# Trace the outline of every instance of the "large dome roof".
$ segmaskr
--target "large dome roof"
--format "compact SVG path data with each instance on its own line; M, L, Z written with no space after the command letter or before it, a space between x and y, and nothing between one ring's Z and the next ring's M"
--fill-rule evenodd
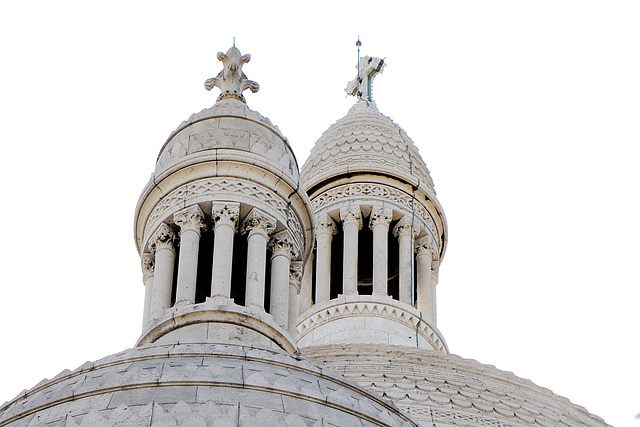
M540 426L544 427L575 426L603 427L607 425L602 419L589 413L585 408L572 404L569 400L512 373L499 370L495 367L457 356L429 350L388 345L330 345L305 347L302 351L306 357L351 379L385 397L392 399L398 407L422 425L447 426L486 426L503 427Z
M376 172L397 178L422 189L428 194L435 196L434 187L427 168L415 145L403 129L396 124L388 117L381 114L374 102L359 100L349 111L346 116L339 120L323 133L311 151L309 158L302 167L301 176L303 184L308 191L327 179L351 174Z
M73 371L64 371L51 380L45 380L0 408L0 426L61 426L100 427L187 426L191 427L264 426L318 427L323 426L417 426L390 402L364 390L355 383L299 357L282 352L242 346L215 344L176 344L143 346L112 355L93 363L88 362Z

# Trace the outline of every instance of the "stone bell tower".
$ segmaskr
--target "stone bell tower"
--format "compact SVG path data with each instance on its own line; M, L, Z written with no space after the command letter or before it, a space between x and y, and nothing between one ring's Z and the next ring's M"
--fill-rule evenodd
M135 239L142 261L146 291L142 334L137 344L181 342L231 342L277 346L294 353L297 300L303 263L313 247L311 203L300 185L296 160L287 140L269 120L246 106L242 92L247 89L257 93L260 85L246 78L241 67L251 59L232 46L226 53L217 53L224 70L204 83L207 90L217 87L222 91L214 106L193 115L172 132L158 155L155 171L140 197L135 214Z
M436 288L439 266L446 250L447 228L444 213L437 199L429 172L415 145L406 133L390 119L380 113L372 99L372 81L386 67L383 60L366 56L359 59L357 76L346 88L347 93L357 97L357 102L345 116L330 127L316 143L301 172L303 184L311 200L316 221L314 261L307 263L299 305L299 343L301 347L351 343L384 344L417 347L448 352L446 344L436 325Z

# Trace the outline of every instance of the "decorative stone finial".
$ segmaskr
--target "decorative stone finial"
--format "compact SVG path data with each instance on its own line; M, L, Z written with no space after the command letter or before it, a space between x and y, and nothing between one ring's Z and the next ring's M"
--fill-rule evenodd
M215 86L221 90L221 94L218 96L217 101L228 98L232 98L245 102L245 97L241 94L244 90L249 89L255 94L259 89L259 84L251 80L248 80L242 70L242 66L251 60L250 54L242 55L234 45L226 53L218 52L217 57L223 64L223 70L214 78L207 79L205 82L205 89L210 90Z
M350 82L345 90L349 95L356 96L359 100L372 101L372 82L376 75L382 73L385 64L383 59L366 56L359 58L357 67L358 71L358 74L356 78Z

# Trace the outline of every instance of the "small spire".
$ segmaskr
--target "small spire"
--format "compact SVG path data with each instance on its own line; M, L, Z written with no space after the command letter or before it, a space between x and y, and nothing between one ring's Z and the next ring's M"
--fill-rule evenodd
M360 100L364 100L370 102L372 101L372 82L376 75L382 73L385 64L383 59L366 56L361 58L360 55L360 47L362 44L358 35L358 39L356 43L358 50L358 58L357 67L358 73L356 78L350 82L345 90L348 94L356 97Z
M235 45L235 36L234 42L232 47L226 53L218 52L217 59L223 63L223 70L214 78L207 79L204 85L207 90L211 90L214 86L219 88L221 92L216 101L228 98L232 98L245 102L245 97L241 94L244 90L249 89L254 93L258 92L260 86L254 81L248 80L242 70L242 66L251 60L250 54L242 55Z

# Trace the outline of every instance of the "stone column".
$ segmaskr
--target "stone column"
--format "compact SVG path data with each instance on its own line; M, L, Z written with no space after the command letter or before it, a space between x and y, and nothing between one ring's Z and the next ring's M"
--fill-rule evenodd
M435 321L435 283L433 283L432 262L434 252L431 244L428 239L428 235L416 240L417 283L417 307L427 319L433 322Z
M246 287L245 304L247 307L252 304L264 308L265 290L266 256L268 237L275 229L276 225L276 221L273 217L254 207L243 222L242 229L242 233L248 233L247 261L246 278Z
M176 304L194 304L195 302L198 259L201 231L205 226L205 217L198 205L194 205L173 214L174 224L180 227L180 249L177 282L176 299Z
M149 245L151 252L155 254L154 263L155 268L154 272L153 289L151 300L151 319L157 319L163 316L165 312L171 305L171 300L173 276L175 258L174 241L176 237L173 229L165 223L162 223L151 239Z
M290 266L289 285L289 304L288 325L288 329L293 338L296 339L296 330L298 315L298 296L301 291L301 282L303 274L303 265L302 261L292 261Z
M312 306L313 301L312 298L312 280L314 260L314 255L312 251L304 267L304 272L302 276L301 283L301 289L299 293L298 302L298 307L297 311L299 314L303 313Z
M431 271L431 285L430 292L427 298L430 309L431 316L430 319L433 323L433 324L437 326L437 305L436 292L438 281L438 272L439 268L437 260L432 258Z
M393 213L391 209L380 206L373 206L370 218L369 227L373 233L373 295L388 295L388 291L387 287L388 281L388 237L389 225L392 219Z
M414 305L413 294L413 280L414 272L413 257L414 239L421 229L416 223L412 225L412 221L408 216L404 216L396 225L393 230L394 237L398 238L399 246L399 297L400 301L407 304Z
M153 289L154 273L154 255L150 253L146 252L142 254L142 260L143 281L145 288L145 293L143 317L143 331L151 320L151 309Z
M290 265L291 259L297 257L297 252L292 239L288 231L285 230L274 235L270 241L270 245L272 249L271 268L271 284L270 307L270 313L278 324L287 330L289 327L289 287Z
M343 259L343 294L357 294L358 276L358 232L362 227L362 223L360 207L357 205L340 209L340 216L343 223L344 242Z
M326 214L319 218L315 228L315 234L317 247L316 270L316 289L315 302L318 303L330 300L331 266L331 244L333 236L337 233L337 229L333 220Z
M211 296L217 296L230 297L234 234L236 230L239 213L239 203L223 202L214 202L212 206L212 216L214 224L214 246L212 276Z

